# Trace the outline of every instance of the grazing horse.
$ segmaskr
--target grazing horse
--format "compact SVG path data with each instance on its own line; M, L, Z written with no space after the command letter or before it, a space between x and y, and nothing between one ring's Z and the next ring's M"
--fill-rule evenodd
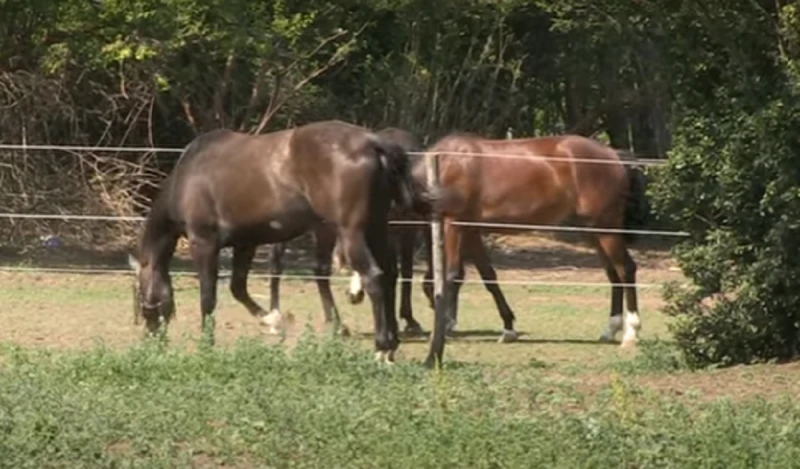
M399 248L401 288L400 317L406 320L405 333L410 334L418 334L422 332L422 328L412 315L411 300L411 282L413 274L413 259L415 243L420 226L399 225L389 227L390 241L394 241ZM315 276L318 282L322 281L327 282L331 272L331 261L334 265L333 270L340 270L346 262L341 243L331 225L321 225L314 233L315 237L325 239L323 243L317 242ZM280 314L280 277L283 271L283 259L286 247L286 243L277 243L272 246L270 273L270 314ZM414 134L401 129L389 127L375 133L385 140L401 147L407 152L413 152L408 158L412 167L422 161L418 154L423 148L422 143ZM424 221L424 215L430 213L432 206L422 198L416 198L412 209L396 204L391 207L389 218L406 220L413 219ZM364 293L360 275L354 272L347 294L350 304L358 304L363 301ZM414 193L425 193L426 181L415 181ZM276 327L270 330L277 333Z
M584 236L598 253L612 287L609 324L599 340L610 341L624 328L622 347L634 344L641 326L635 285L636 265L625 246L635 238L631 233L622 234L620 230L642 226L648 213L643 172L639 169L623 163L616 151L600 142L580 136L568 135L534 138L493 140L465 134L451 134L441 139L427 151L438 155L441 193L444 198L438 202L443 217L446 270L445 303L449 319L448 330L456 325L458 292L464 275L463 258L471 259L495 302L505 328L499 342L511 342L518 338L513 324L515 317L496 281L497 276L481 236L481 231L513 232L518 230L486 226L481 224L537 224L558 225L566 222L575 223L594 230ZM423 289L432 307L432 296L429 229L424 229L429 262ZM412 169L414 180L425 180L425 165L416 164ZM628 311L622 316L624 290Z
M205 330L216 304L219 250L225 247L233 247L233 270L230 282L231 294L254 315L266 322L268 315L246 292L247 273L258 245L285 242L313 229L317 234L336 232L348 262L366 281L366 290L372 304L375 329L375 345L379 358L391 361L399 343L394 308L394 288L396 280L395 255L387 237L387 215L392 201L403 207L412 207L417 199L428 201L429 194L415 192L407 156L402 148L363 128L339 121L325 121L256 136L227 130L215 130L199 136L188 145L168 177L164 181L147 217L137 250L129 259L138 276L135 312L145 318L147 330L153 333L174 315L174 300L168 268L179 237L185 236L189 242L191 256L199 277L202 323ZM318 283L324 308L337 316L328 284ZM318 249L331 249L335 240L317 236ZM328 224L333 228L319 229Z

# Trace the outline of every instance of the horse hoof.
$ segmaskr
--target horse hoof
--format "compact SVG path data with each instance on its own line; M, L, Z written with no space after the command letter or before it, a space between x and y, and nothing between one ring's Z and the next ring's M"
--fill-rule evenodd
M350 337L351 333L349 329L346 325L340 325L337 331L336 330L338 336L345 337Z
M364 293L363 290L362 290L357 293L353 293L349 291L348 292L347 294L348 298L350 304L355 305L359 304L363 301L364 297Z
M281 313L278 311L273 310L268 314L260 318L260 323L268 328L268 334L272 335L276 335L280 334L280 330L283 320Z
M375 355L375 360L380 363L384 363L388 365L394 365L394 351L390 350L391 351L377 351Z
M411 336L417 336L424 335L424 331L420 325L418 324L410 324L405 327L404 332L406 335Z
M511 343L517 341L518 337L518 333L514 330L504 330L499 339L498 338L498 343Z
M620 348L627 349L633 348L636 346L636 342L638 342L634 339L631 339L627 340L623 340L620 345Z

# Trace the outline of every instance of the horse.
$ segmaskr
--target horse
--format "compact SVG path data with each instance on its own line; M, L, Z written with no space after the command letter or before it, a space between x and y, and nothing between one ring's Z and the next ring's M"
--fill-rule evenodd
M539 224L556 225L570 222L591 229L584 237L596 250L611 286L610 321L598 340L610 341L623 329L622 348L636 344L641 326L635 285L637 267L626 247L636 239L628 230L643 225L649 212L645 191L644 175L638 167L626 165L615 150L595 140L577 135L568 135L497 140L464 133L453 133L442 138L426 151L438 156L441 194L444 198L438 202L443 223L446 270L444 302L449 322L446 329L452 330L457 322L457 297L464 276L463 259L470 258L476 267L486 288L492 295L503 323L503 331L498 342L513 342L519 337L514 328L515 316L496 281L497 277L480 232L515 232L519 229L490 226L486 224ZM430 259L430 232L425 229L428 263L423 290L433 308L432 271ZM416 181L426 180L424 165L416 164L411 170ZM623 290L627 309L623 318Z
M166 326L176 312L168 267L180 236L188 239L192 261L199 277L201 320L203 331L211 324L211 344L213 340L212 313L216 306L219 251L227 246L233 249L230 289L234 297L266 325L272 319L247 293L247 276L257 245L287 242L311 230L317 234L318 249L325 250L335 242L323 235L336 232L348 262L365 280L367 294L371 301L374 321L376 358L391 362L399 343L396 319L394 315L395 253L388 241L387 216L392 201L402 207L412 207L421 200L430 202L434 195L416 191L405 150L365 128L336 120L313 123L254 136L221 128L199 135L186 146L174 168L162 183L146 218L135 252L129 254L129 261L136 274L134 311L146 320L146 329L151 335ZM317 282L327 319L339 320L327 282Z
M400 317L406 321L404 332L408 335L418 335L423 333L421 325L413 318L411 304L411 281L413 274L413 258L419 227L411 225L402 225L389 227L390 242L395 243L399 252L399 269L401 285ZM318 281L329 281L320 277L330 277L332 262L334 271L342 270L346 262L341 242L329 225L319 227L314 234L316 238L322 237L327 241L321 244L317 242L315 274ZM280 277L284 270L283 261L287 243L274 243L271 250L270 277L270 314L280 315ZM419 153L423 148L421 141L413 133L394 127L388 127L375 132L383 139L401 147L409 154L409 164L414 165L421 163ZM424 221L425 215L431 211L431 205L418 197L412 210L395 204L390 209L389 220L415 220ZM354 273L346 293L349 302L354 305L363 302L364 292L360 276ZM422 193L427 185L425 181L416 181L415 193ZM273 327L270 332L277 333L277 328ZM335 238L335 244L328 241Z

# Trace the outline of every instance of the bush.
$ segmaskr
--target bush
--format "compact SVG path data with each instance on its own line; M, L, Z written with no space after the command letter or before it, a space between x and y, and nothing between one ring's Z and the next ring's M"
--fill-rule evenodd
M800 104L796 96L788 93L780 99L775 99L755 111L743 110L733 101L725 111L687 116L677 133L668 164L661 170L651 190L655 210L669 215L690 232L691 237L675 249L681 267L694 284L691 288L670 287L667 292L665 312L677 319L670 327L689 364L696 367L712 364L728 365L794 357L797 353L800 316L800 135Z

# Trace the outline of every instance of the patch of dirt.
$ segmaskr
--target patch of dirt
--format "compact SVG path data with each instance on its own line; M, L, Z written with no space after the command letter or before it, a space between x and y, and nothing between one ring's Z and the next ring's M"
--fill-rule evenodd
M616 375L620 381L631 383L665 397L675 398L688 403L706 403L723 399L729 399L735 402L742 402L757 399L772 401L787 397L794 398L800 397L800 361L783 364L764 364L732 367L714 370L693 372L688 371L668 374L642 375L631 376ZM577 389L589 396L593 396L612 384L612 372L603 374L583 374L577 379L568 379Z
M692 373L688 372L675 374L637 378L638 383L667 395L694 397L705 401L714 400L724 397L738 401L759 398L772 400L785 396L800 397L800 361L786 364L740 366L705 372Z

